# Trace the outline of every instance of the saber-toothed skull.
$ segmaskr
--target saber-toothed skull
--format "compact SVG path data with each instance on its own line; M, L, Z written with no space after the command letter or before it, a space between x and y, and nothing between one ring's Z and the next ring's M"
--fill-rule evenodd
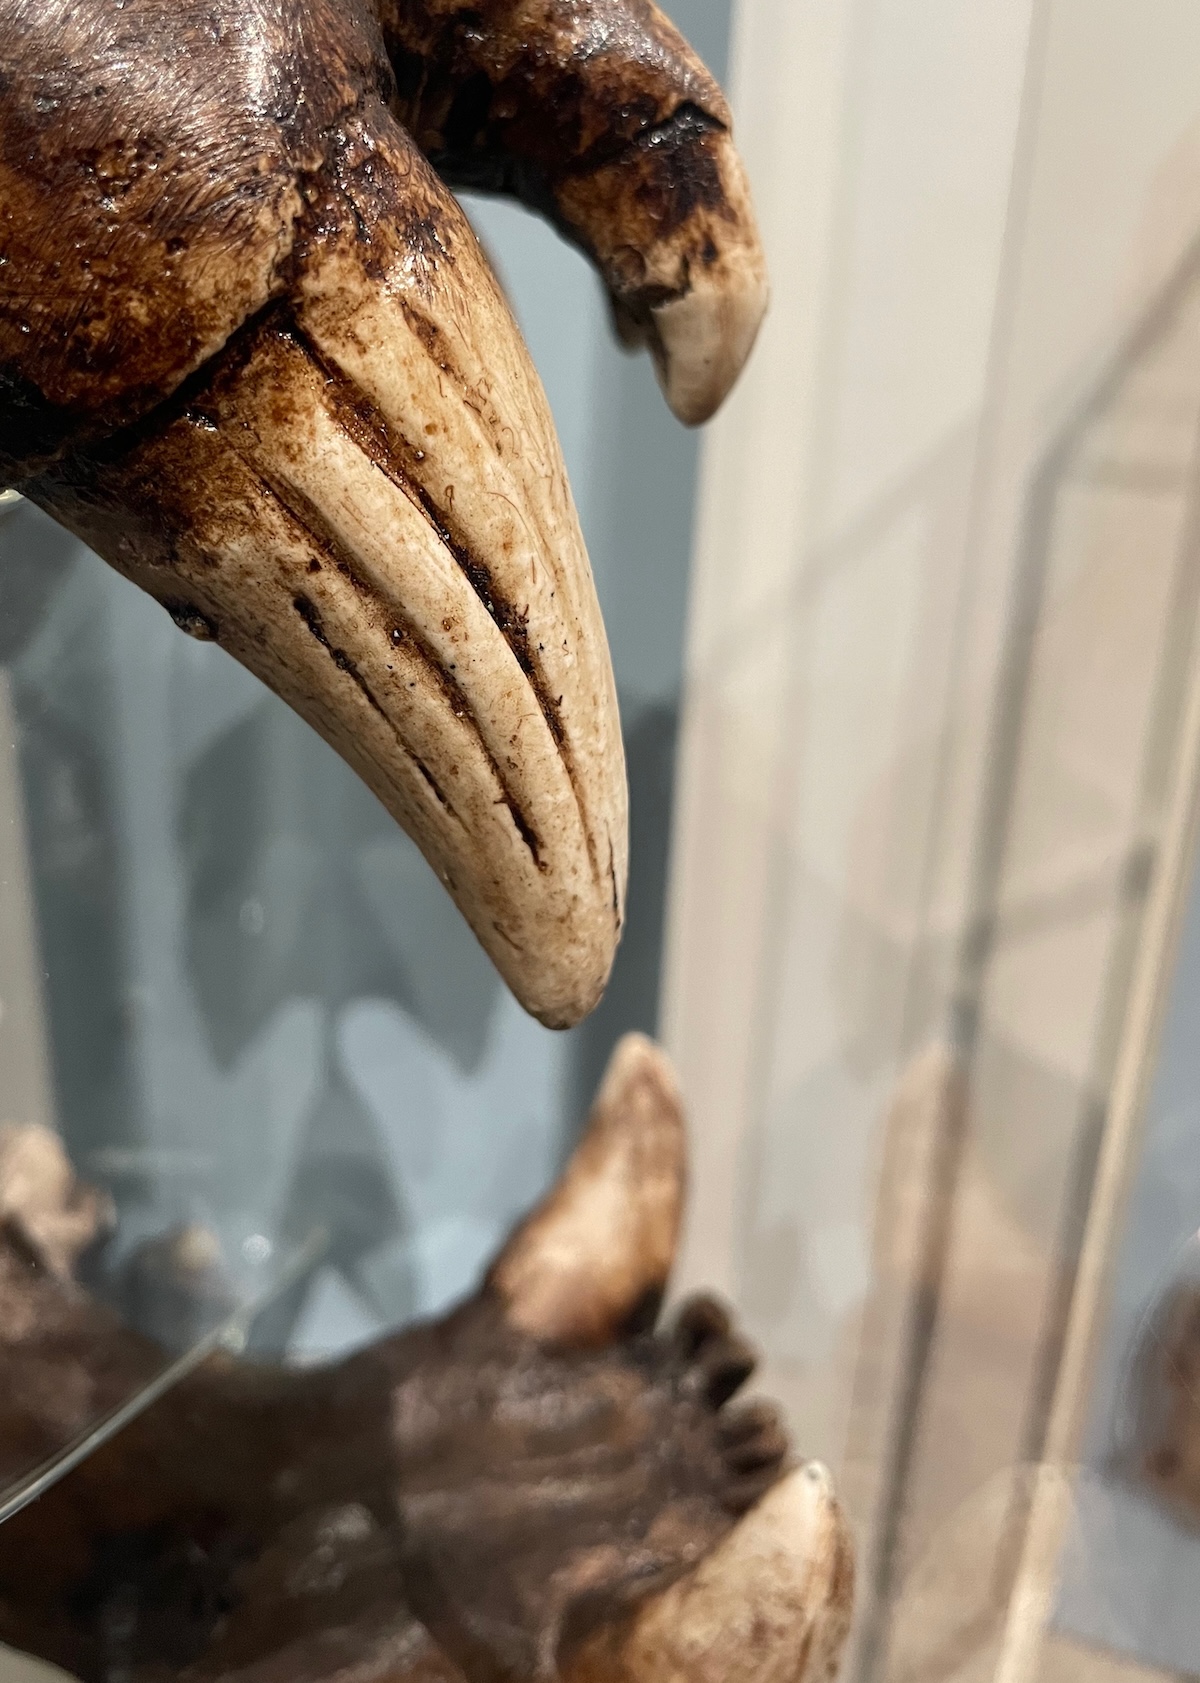
M762 257L722 94L679 36L645 0L0 0L0 474L157 598L186 631L216 640L287 700L348 760L420 846L521 1002L550 1026L577 1022L600 998L620 934L626 874L626 790L613 678L588 563L546 401L514 322L447 182L510 192L549 216L600 268L624 336L650 345L668 401L684 421L701 421L718 405L749 351L766 300Z

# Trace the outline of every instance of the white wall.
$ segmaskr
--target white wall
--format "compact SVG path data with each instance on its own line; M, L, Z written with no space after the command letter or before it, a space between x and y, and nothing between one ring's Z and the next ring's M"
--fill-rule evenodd
M742 0L735 36L734 101L773 260L774 308L750 374L706 444L678 798L665 1020L693 1105L697 1176L682 1285L713 1282L734 1296L769 1356L765 1384L787 1399L800 1447L833 1463L858 1523L863 1571L856 1673L946 1677L980 1659L1003 1604L1014 1464L1030 1453L1086 1162L1106 1081L1178 717L1173 684L1192 612L1186 526L1198 371L1190 320L1172 318L1111 388L1096 384L1198 232L1199 15L1187 4L1102 0L936 0Z

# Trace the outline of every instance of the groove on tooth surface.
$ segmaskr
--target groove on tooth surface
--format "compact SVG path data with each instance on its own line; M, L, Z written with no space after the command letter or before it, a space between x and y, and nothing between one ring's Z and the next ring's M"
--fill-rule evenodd
M297 322L329 367L367 400L386 428L412 446L404 470L435 509L454 546L486 559L492 589L510 608L505 622L524 631L529 682L544 711L556 719L558 748L580 802L593 870L608 869L600 843L608 815L619 813L617 874L623 900L626 869L624 772L611 667L587 557L545 398L491 271L460 209L449 199L417 230L409 217L379 216L379 205L352 172L342 172L338 185L370 236L334 238L314 251L297 285ZM369 134L373 158L400 167L394 132ZM365 266L388 273L387 287L363 288Z
M394 465L388 474L358 446L326 404L322 379L297 342L281 334L249 363L228 406L227 420L244 453L275 496L325 555L325 566L307 582L310 596L332 604L349 592L394 624L424 659L427 675L450 710L471 721L513 816L514 827L541 868L539 826L551 822L575 850L586 845L576 798L552 732L534 706L508 640Z

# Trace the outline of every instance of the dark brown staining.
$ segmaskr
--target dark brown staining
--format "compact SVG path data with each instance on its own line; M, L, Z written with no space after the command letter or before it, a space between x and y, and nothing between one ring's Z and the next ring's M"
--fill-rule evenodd
M447 151L452 154L473 150L484 133L492 101L492 86L487 75L481 70L467 76L459 85L453 95L445 122L444 141Z
M391 86L376 22L366 0L312 0L301 15L283 0L262 0L250 16L238 0L167 4L162 0L126 0L126 4L0 1L0 366L0 389L31 394L28 436L5 441L12 477L23 478L67 445L101 436L149 412L277 290L289 247L298 181L319 157L326 132L364 97L390 98Z
M43 1497L0 1529L0 1639L65 1667L88 1683L154 1683L187 1669L188 1683L205 1683L250 1665L278 1666L293 1643L318 1656L333 1642L346 1674L454 1679L453 1665L421 1646L415 1613L451 1657L483 1677L529 1678L561 1633L568 1645L623 1615L645 1596L670 1583L727 1534L735 1515L778 1479L785 1445L769 1410L730 1411L715 1398L708 1376L731 1367L729 1320L711 1304L692 1305L673 1330L631 1334L602 1353L544 1348L505 1326L498 1305L484 1295L440 1322L394 1335L328 1370L285 1371L213 1361L186 1380ZM30 1266L0 1231L0 1471L9 1477L35 1446L53 1447L73 1425L48 1399L120 1400L157 1371L163 1356L85 1294ZM410 1670L415 1650L433 1670Z
M176 625L187 634L200 641L219 641L219 632L217 621L202 611L192 603L167 600L162 604Z
M417 470L424 455L391 429L370 398L338 365L330 361L313 342L294 328L289 331L324 378L324 400L378 469L391 480L420 508L433 531L454 559L509 646L533 692L557 747L564 750L565 732L559 709L562 697L552 698L530 646L527 607L520 607L500 593L490 567L467 543L452 516L452 494L441 505L421 481ZM441 338L437 327L409 307L405 316L436 361ZM535 834L514 807L514 823L537 858ZM303 522L311 528L316 515L306 509ZM400 470L407 457L407 470Z
M549 0L533 15L507 0L309 0L205 1L0 0L0 480L18 484L67 454L148 415L271 299L285 295L308 242L355 223L369 269L375 223L384 222L434 263L454 260L417 174L407 197L374 166L369 138L387 127L389 105L449 181L513 193L595 251L599 231L570 223L561 206L564 188L618 163L630 172L625 243L658 236L719 195L705 140L729 120L721 92L670 24L643 0Z
M441 806L447 811L451 811L450 803L431 772L421 759L414 756L413 762L417 770Z
M636 0L594 0L584 9L570 0L547 0L533 25L529 11L501 0L465 7L456 0L386 0L381 10L385 37L397 74L397 114L451 180L519 192L535 182L550 193L563 173L592 168L615 157L640 134L686 103L722 119L725 105L715 84L662 14Z
M640 209L652 219L662 235L670 234L688 221L698 209L721 210L725 201L718 168L711 148L705 142L723 127L694 106L683 106L666 122L647 130L635 143L640 159L640 179L635 190ZM633 170L638 171L638 162L633 162Z

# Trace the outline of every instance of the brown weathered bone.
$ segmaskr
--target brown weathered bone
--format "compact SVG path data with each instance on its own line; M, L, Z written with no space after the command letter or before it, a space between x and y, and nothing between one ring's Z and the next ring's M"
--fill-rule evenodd
M818 1683L832 1674L848 1614L852 1573L845 1529L823 1472L810 1464L787 1471L787 1440L769 1404L728 1405L754 1363L723 1310L705 1298L686 1304L668 1332L627 1332L597 1349L595 1328L621 1319L611 1279L600 1283L601 1312L579 1317L581 1276L569 1270L571 1315L586 1343L573 1348L561 1321L548 1345L512 1323L523 1299L489 1287L441 1322L402 1332L328 1369L289 1372L213 1358L0 1531L0 1638L91 1679L328 1683L452 1683L561 1677L567 1683L752 1683ZM163 1354L32 1257L12 1196L0 1254L0 1477L64 1442L102 1407L129 1395L162 1365ZM638 1040L618 1049L594 1122L559 1192L509 1246L537 1282L537 1234L546 1235L551 1278L569 1254L569 1211L581 1212L583 1255L595 1242L585 1189L626 1176L631 1116L677 1138L678 1100L662 1056ZM610 1225L610 1237L628 1245L624 1310L643 1300L645 1223ZM650 1176L647 1211L670 1201ZM29 1131L44 1158L54 1154L52 1137ZM79 1192L65 1175L64 1202L77 1206Z
M470 7L470 22L458 0L383 0L380 17L399 84L398 115L450 183L512 192L546 215L593 258L608 287L625 338L650 345L667 400L679 418L692 424L709 418L726 395L753 343L766 303L765 270L744 172L731 141L729 108L713 79L658 9L644 0L596 0L585 6L562 0L535 7L494 0Z
M675 411L693 421L714 409L746 356L766 298L761 253L720 90L647 0L475 0L10 0L0 0L0 472L160 601L186 631L216 640L273 687L341 752L418 842L520 1000L549 1025L574 1023L598 1001L620 936L626 876L626 793L614 686L593 585L552 422L537 377L488 266L445 179L510 191L547 214L598 263L626 331L649 342Z

